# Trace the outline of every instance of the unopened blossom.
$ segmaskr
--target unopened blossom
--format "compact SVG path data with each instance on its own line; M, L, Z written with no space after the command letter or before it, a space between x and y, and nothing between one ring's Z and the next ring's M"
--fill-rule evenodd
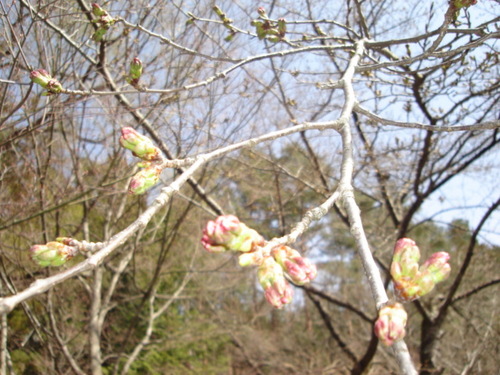
M53 79L52 77L46 70L42 69L37 69L39 70L35 70L30 73L30 79L35 83L39 85L46 90L48 82Z
M133 86L139 85L138 84L140 79L143 71L143 66L142 62L139 58L135 57L132 61L130 65L129 72L129 74L127 78L127 82Z
M448 262L450 257L448 253L444 252L438 252L431 255L420 268L419 273L419 277L415 280L420 289L418 295L422 296L430 292L436 284L447 279L451 271L451 267Z
M92 3L91 5L92 9L92 12L95 16L100 17L108 14L107 11L102 8L96 3Z
M388 305L379 310L378 318L375 323L374 328L375 334L384 345L390 346L395 342L404 338L405 334L405 328L407 320L407 314L403 307L400 303L393 303L395 304Z
M402 238L397 241L394 249L394 253L390 271L397 296L401 301L412 301L427 294L434 288L435 284L447 278L451 269L448 263L449 258L449 254L445 252L438 252L433 254L429 258L423 265L419 267L420 253L419 248L413 240L406 238Z
M35 83L39 85L43 88L48 91L43 95L57 94L61 92L63 88L59 81L51 76L46 70L42 69L31 71L30 75L30 79Z
M238 257L239 261L239 265L243 267L253 266L257 266L261 265L265 257L260 248L256 250L251 252L247 252L242 254Z
M213 221L209 221L203 231L203 236L201 242L207 251L216 253L221 252L230 251L249 252L264 244L264 239L254 230L241 223L238 218L232 215L223 215L218 217Z
M148 161L159 160L161 156L161 152L153 143L148 137L144 136L139 133L134 129L130 127L126 127L121 129L121 136L119 140L121 146L132 151L133 155L144 160Z
M401 238L395 244L392 262L390 271L396 293L399 299L403 301L410 301L420 297L420 287L417 283L417 279L419 272L419 268L420 252L418 247L414 241L408 238Z
M450 255L446 252L436 252L429 257L420 268L421 274L425 273L430 275L435 283L443 281L447 279L451 271L451 267L449 263Z
M139 195L143 194L157 183L160 177L162 170L162 168L156 165L152 165L141 170L134 175L129 184L128 191L131 194L135 195Z
M279 309L292 300L293 290L291 286L286 279L282 268L272 257L268 256L263 261L258 270L258 280L264 290L266 300L273 306Z
M302 285L306 284L316 277L317 271L316 266L307 259L303 258L298 251L286 246L278 246L272 250L272 255L276 261L295 284Z
M52 266L60 266L67 262L70 259L77 254L78 250L75 248L64 244L59 242L48 242L47 244L41 245L35 245L30 248L30 253L32 260L39 264L39 265L43 267Z
M391 275L395 278L413 278L418 272L420 256L420 250L414 241L408 238L401 238L396 243L394 249L391 267Z

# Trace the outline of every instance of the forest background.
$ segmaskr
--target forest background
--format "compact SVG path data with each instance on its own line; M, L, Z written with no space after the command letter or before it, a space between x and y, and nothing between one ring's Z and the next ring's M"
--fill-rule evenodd
M278 1L107 1L99 4L113 20L104 24L86 0L0 0L0 239L1 312L0 374L393 374L496 374L499 366L498 275L500 230L498 176L499 126L499 0L426 2L413 0ZM199 243L205 223L221 214L232 214L267 238L288 243L317 265L319 276L310 284L295 287L294 302L277 311L265 301L254 267L241 268L234 254L208 254ZM395 240L408 236L418 243L424 260L433 252L446 251L451 255L452 274L430 294L405 305L408 316L406 339L393 349L380 344L372 329L379 307L394 297L389 272ZM119 145L120 128L131 127L152 139L173 164L162 172L160 183L142 196L126 194L129 182L137 172L136 159ZM64 236L94 244L94 251L77 256L64 266L43 268L29 258L29 247ZM47 96L30 79L31 70L46 69L64 88ZM142 60L143 70L139 83L130 83L129 68L134 58ZM264 32L256 25L267 22Z

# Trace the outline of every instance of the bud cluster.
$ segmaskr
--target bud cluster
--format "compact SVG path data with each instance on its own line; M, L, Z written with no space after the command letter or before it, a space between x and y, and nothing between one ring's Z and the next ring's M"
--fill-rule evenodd
M257 274L259 282L264 290L266 300L274 307L279 308L292 301L293 289L287 279L298 285L303 285L314 279L317 273L316 267L308 260L302 257L299 252L287 246L282 245L274 248L268 254L264 250L266 242L260 234L243 223L235 216L231 215L218 216L215 221L209 221L203 231L201 242L206 250L213 253L219 253L231 251L244 253L239 256L239 266L258 266Z
M95 21L99 27L92 36L92 39L97 42L100 42L105 34L109 29L117 21L112 17L110 16L108 12L95 3L92 3L92 14L99 18Z
M274 43L281 41L285 38L286 31L286 22L284 18L277 19L277 22L269 19L265 10L263 7L259 7L258 10L259 15L259 19L251 21L251 25L255 27L257 36L261 40L266 39Z
M396 303L392 304L389 304L379 310L378 317L374 326L374 331L376 335L383 344L387 346L391 346L395 342L404 338L405 334L405 328L407 320L407 314L403 307L400 303Z
M143 160L137 164L142 169L134 175L130 182L128 190L130 194L139 195L144 193L158 182L161 173L163 169L162 164L163 159L160 151L149 138L140 134L134 129L130 127L121 128L121 136L119 140L121 146L133 152L133 155Z
M42 96L47 96L55 94L59 94L63 89L59 81L51 76L46 70L42 69L38 69L31 72L30 74L30 78L32 82L39 85L43 88L47 90L47 92L43 93Z
M430 292L436 284L446 279L449 275L451 268L448 262L450 258L449 254L445 252L439 252L432 254L419 268L420 250L414 241L408 238L401 238L396 243L394 250L390 272L393 280L393 284L398 298L402 301L412 301Z

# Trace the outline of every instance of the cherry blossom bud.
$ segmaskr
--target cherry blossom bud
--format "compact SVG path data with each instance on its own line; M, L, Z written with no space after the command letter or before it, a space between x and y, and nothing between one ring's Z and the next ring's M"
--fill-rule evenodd
M276 261L295 284L299 285L303 285L309 282L316 277L317 271L316 266L309 262L310 261L302 257L299 252L287 246L278 246L272 250L272 255Z
M119 140L121 146L132 151L135 156L147 161L159 160L161 156L160 151L153 143L150 139L140 134L131 127L126 127L121 129L121 136Z
M375 323L374 328L375 334L384 345L390 346L395 342L404 338L405 334L405 327L407 320L407 314L403 307L400 303L393 303L395 304L388 305L379 310L378 318Z
M429 257L420 268L420 272L423 274L429 274L435 284L448 278L451 268L448 262L451 256L446 252L436 252Z
M92 7L92 12L95 16L99 17L104 16L108 14L107 11L102 8L97 4L96 3L92 3L91 5Z
M420 268L419 277L415 280L420 289L418 293L420 297L430 292L434 288L435 284L445 280L450 275L451 268L448 262L450 258L449 254L445 252L438 252L431 255Z
M393 283L398 299L402 301L412 301L427 294L434 288L435 284L447 278L451 269L448 263L449 258L449 254L445 252L439 252L434 254L419 268L420 251L413 240L407 238L403 238L397 241L394 251L393 260L391 266L391 275L393 279Z
M255 251L244 253L243 254L239 256L239 265L243 267L252 266L260 266L264 260L264 256L260 248Z
M203 231L202 243L206 250L210 252L219 252L232 251L249 252L256 249L256 246L260 246L264 244L264 239L254 230L241 223L238 218L232 215L224 215L219 217L214 221L209 221Z
M414 241L408 238L401 238L396 243L394 250L391 268L391 274L395 279L401 277L413 277L417 274L419 265L418 263L420 259L420 252L418 247Z
M58 94L63 90L62 86L59 81L51 76L46 70L42 69L38 69L31 72L30 77L33 82L39 85L48 91L42 95L46 96L54 94Z
M262 17L267 18L267 15L264 7L260 7L257 9L258 15Z
M35 70L30 73L30 79L35 83L39 85L43 88L46 89L48 84L51 79L52 81L52 77L46 70L42 69L37 69L39 70Z
M48 91L47 93L48 95L53 94L59 94L62 90L62 86L58 80L54 79L52 79L47 83L47 87L46 87Z
M143 169L136 173L132 179L129 184L128 193L135 195L139 195L143 194L157 183L159 179L162 170L161 166L153 165Z
M143 69L143 65L141 60L137 57L133 59L131 64L130 67L130 77L134 79L138 79L141 77Z
M271 257L266 257L259 267L257 276L260 283L264 290L266 300L273 306L278 309L292 300L293 290L290 284L286 281L282 267Z
M58 242L49 242L44 245L35 245L30 248L31 257L33 261L37 262L40 266L44 267L51 266L61 266L78 253L77 249L73 247L67 246L62 243Z

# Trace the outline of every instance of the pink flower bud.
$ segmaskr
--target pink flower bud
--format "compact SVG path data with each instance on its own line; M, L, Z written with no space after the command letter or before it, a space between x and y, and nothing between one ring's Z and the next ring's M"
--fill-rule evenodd
M48 91L42 95L47 95L58 94L63 90L62 86L59 81L51 76L46 70L42 69L31 71L30 75L30 79L35 83L39 85Z
M35 245L30 248L31 257L33 261L37 262L40 266L44 267L51 266L61 266L78 253L77 249L73 247L67 246L62 243L58 242L49 242L44 245Z
M130 150L135 156L147 161L159 160L161 156L160 151L153 143L150 139L140 134L131 127L126 127L121 129L121 136L119 140L121 146L125 148Z
M418 247L414 241L408 238L400 238L396 243L394 250L392 263L391 268L391 274L393 278L402 277L412 277L417 274L418 268L418 263L420 259L420 252Z
M394 303L394 304L386 306L379 310L378 318L375 323L374 328L375 334L384 345L390 346L395 342L404 338L405 334L405 327L407 320L407 314L403 307L400 303Z
M238 218L232 215L224 215L219 217L214 221L209 221L203 231L202 243L206 250L210 252L238 251L243 252L249 252L256 249L254 247L263 245L264 241L262 237L254 230L241 223Z
M299 285L303 285L309 282L315 278L317 273L316 266L309 262L310 261L302 257L299 252L287 246L278 246L272 250L272 255L276 261L295 284Z
M264 290L266 300L273 306L278 309L292 300L293 292L291 285L286 281L283 270L279 264L271 257L265 257L258 270L258 279Z
M429 257L420 268L420 272L428 274L432 277L432 280L436 283L440 282L448 278L451 268L448 262L451 256L446 252L436 252Z
M52 81L52 77L46 70L42 69L37 69L39 70L35 70L30 73L30 79L35 83L39 85L43 88L46 89L48 84L51 79Z
M143 65L141 60L137 57L132 60L132 61L130 65L129 74L129 78L132 80L139 80L142 74L143 69Z
M397 241L391 266L391 275L393 279L393 283L398 299L402 301L412 301L428 293L433 289L435 284L447 278L450 272L450 267L448 263L449 258L449 254L445 252L439 252L434 254L419 268L420 251L413 240L407 238L403 238Z
M157 183L163 168L154 165L143 169L136 173L132 179L129 184L128 193L135 195L139 195L143 194Z
M418 247L414 241L408 238L401 238L395 244L392 262L390 270L396 294L401 301L411 301L419 297L420 288L416 283L416 278L419 272L418 269L419 268L420 252Z

